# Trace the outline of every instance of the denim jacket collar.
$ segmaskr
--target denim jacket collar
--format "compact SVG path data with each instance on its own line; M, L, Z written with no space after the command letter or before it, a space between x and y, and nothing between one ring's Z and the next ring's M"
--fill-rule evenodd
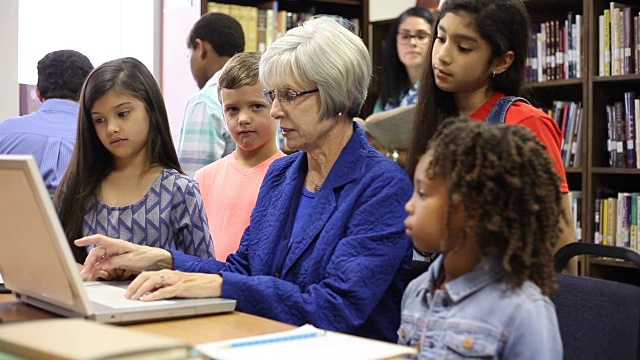
M502 266L500 260L496 258L488 258L483 262L481 261L472 271L459 277L452 281L445 283L444 286L451 300L456 303L478 291L490 284L495 282L505 276L505 271ZM435 259L432 265L435 268L428 282L428 290L430 293L443 270L443 254Z

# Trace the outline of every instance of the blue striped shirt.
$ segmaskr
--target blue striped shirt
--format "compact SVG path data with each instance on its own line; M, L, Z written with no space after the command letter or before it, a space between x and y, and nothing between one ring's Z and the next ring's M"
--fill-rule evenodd
M60 99L50 99L45 101L37 112L20 117L8 119L0 123L0 154L12 154L33 155L43 177L45 184L50 191L54 191L58 186L69 164L75 144L79 104L73 101Z
M188 101L181 130L178 152L179 160L183 169L188 176L193 177L197 170L229 154L235 150L235 142L230 135L223 117L223 109L218 97L218 79L220 75L219 70L205 85L201 90Z

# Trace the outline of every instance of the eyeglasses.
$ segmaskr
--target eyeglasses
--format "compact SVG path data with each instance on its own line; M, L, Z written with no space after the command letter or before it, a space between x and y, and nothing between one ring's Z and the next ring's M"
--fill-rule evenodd
M415 38L417 43L427 43L430 39L430 34L423 32L418 33L414 35L407 33L401 32L403 33L397 33L397 42L401 44L407 44L411 42L411 39Z
M263 95L268 104L272 104L277 96L278 100L282 103L295 104L296 97L301 96L312 93L318 92L319 90L318 88L310 90L302 91L294 91L290 89L283 89L273 90L263 89Z

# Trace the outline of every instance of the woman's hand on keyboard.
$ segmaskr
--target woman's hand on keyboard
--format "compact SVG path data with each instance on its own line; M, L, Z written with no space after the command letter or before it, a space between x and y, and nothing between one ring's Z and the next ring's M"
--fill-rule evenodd
M222 276L215 274L191 273L187 273L171 270L163 270L159 271L154 271L144 272L137 276L128 287L125 297L129 299L146 301L150 301L177 297L184 298L194 298L219 297L221 293L222 281Z
M79 239L74 242L77 246L84 246L95 245L86 258L81 274L83 280L95 280L105 276L105 273L112 277L116 275L128 277L146 270L151 270L170 269L173 265L173 259L171 255L168 251L158 248L133 244L129 242L117 239L110 238L103 235L93 235Z

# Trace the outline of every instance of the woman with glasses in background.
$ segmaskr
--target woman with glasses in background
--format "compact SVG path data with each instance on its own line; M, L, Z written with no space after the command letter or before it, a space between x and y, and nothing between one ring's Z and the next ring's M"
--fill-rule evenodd
M418 7L413 7L404 11L397 19L389 31L382 54L380 94L373 111L374 113L411 105L416 103L419 83L428 53L428 46L432 31L434 16L430 10Z
M372 68L368 52L361 39L335 20L319 17L290 30L270 46L263 55L260 64L260 81L266 87L265 98L272 104L271 116L278 121L288 147L298 152L274 161L265 176L248 226L243 235L238 251L228 257L226 263L186 255L177 251L138 246L123 241L97 236L77 240L76 244L82 246L96 244L84 265L83 274L86 278L99 269L119 269L142 273L132 282L126 294L128 298L148 301L174 297L223 297L237 300L237 310L297 325L308 323L320 328L394 342L400 321L400 302L404 287L404 275L411 262L411 243L404 230L404 204L412 195L411 181L402 168L368 145L364 131L352 120L359 112L366 97Z

